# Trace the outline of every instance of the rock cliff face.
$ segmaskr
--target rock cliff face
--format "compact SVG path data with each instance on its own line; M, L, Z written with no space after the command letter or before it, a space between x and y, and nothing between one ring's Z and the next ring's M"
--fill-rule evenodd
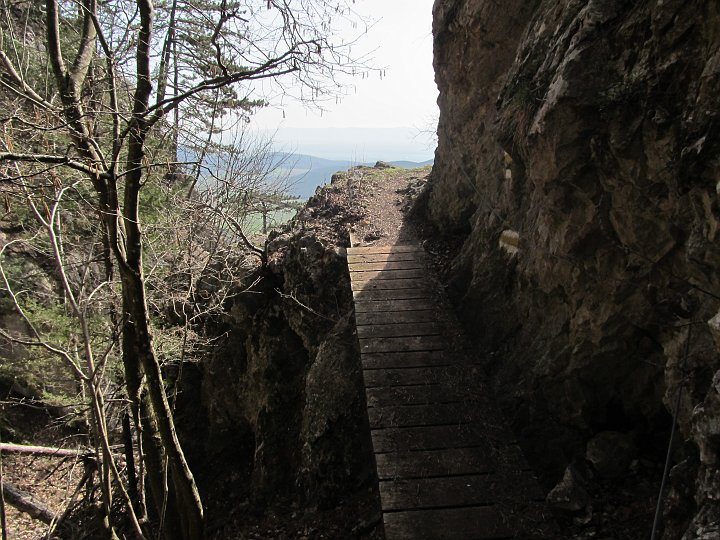
M432 220L441 230L467 235L451 267L450 288L465 322L473 331L500 396L535 463L544 468L549 486L559 480L566 465L586 457L587 443L600 432L622 432L644 453L662 456L676 406L678 426L665 538L711 538L718 534L720 459L720 104L720 6L714 2L686 0L639 2L624 0L437 0L434 7L435 66L440 95L439 141L428 208Z
M338 246L347 242L346 224L358 218L341 202L344 187L330 186L319 192L281 234L276 234L267 247L267 264L253 275L233 299L226 316L215 324L218 337L213 355L185 380L183 439L188 446L203 491L216 501L226 501L235 512L238 501L247 500L252 507L261 509L276 506L332 507L362 491L366 497L375 475L352 311L352 299L346 260ZM354 515L338 525L335 534L343 537L368 516Z

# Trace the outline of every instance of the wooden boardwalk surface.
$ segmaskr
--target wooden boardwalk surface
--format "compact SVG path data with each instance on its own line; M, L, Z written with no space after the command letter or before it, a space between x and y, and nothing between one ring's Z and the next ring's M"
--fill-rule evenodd
M453 348L441 307L429 276L424 252L418 245L397 245L385 247L348 248L347 255L356 310L356 319L372 440L376 463L386 539L492 539L530 537L519 530L526 517L537 510L542 494L517 445L498 417L488 419L488 397L477 382L478 370L463 352Z

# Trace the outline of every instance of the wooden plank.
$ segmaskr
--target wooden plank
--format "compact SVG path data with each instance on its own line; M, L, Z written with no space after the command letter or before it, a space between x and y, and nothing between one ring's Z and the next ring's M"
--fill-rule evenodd
M351 273L358 272L363 272L381 270L401 270L422 269L426 269L426 263L421 261L397 261L395 262L380 262L360 263L348 265Z
M404 351L406 352L376 353L371 353L367 352L361 355L361 360L363 369L402 368L446 365L453 364L453 357L446 351Z
M381 312L369 313L355 313L356 326L394 324L431 322L438 320L438 313L434 310L422 310L418 311Z
M496 487L502 482L512 485L519 500L542 499L543 494L531 473L518 470L500 475L496 470L526 464L519 450L496 423L486 425L478 415L472 388L460 389L458 385L445 385L446 381L463 381L464 369L472 369L468 359L446 350L433 288L426 276L427 258L419 246L379 246L347 249L347 258L355 304L355 318L361 353L371 434L377 467L387 539L496 539L513 537L515 522L508 526L499 507L492 504L507 494Z
M400 300L417 299L431 299L434 293L427 287L425 288L378 290L371 290L353 291L354 298L358 300L371 301Z
M449 448L458 448L474 446L487 446L488 443L486 437L476 425L461 425L429 426L400 428L387 428L371 430L371 436L375 453L379 453L420 450L435 450Z
M492 473L460 476L413 479L404 479L381 481L379 485L382 507L382 511L392 511L425 508L435 508L465 506L479 506L492 504L499 497L503 495L502 488L498 489L498 477Z
M458 425L470 422L473 418L472 410L466 403L458 402L430 403L423 404L379 406L375 404L367 410L370 427L374 429L397 427L416 427L430 425Z
M399 337L418 336L441 335L441 328L436 322L416 322L414 323L390 324L378 324L361 326L357 326L357 333L360 338L385 337Z
M430 540L498 540L514 537L514 529L505 520L502 511L496 506L478 506L474 507L392 512L385 513L383 517L386 539L391 540L416 540L421 539Z
M348 266L351 267L356 264L362 263L406 261L423 261L425 256L423 251L413 251L411 252L379 253L368 253L348 254L347 256Z
M423 311L436 309L436 305L433 301L426 299L416 299L383 301L359 299L354 301L356 313L366 313L412 311Z
M363 371L363 377L366 388L415 385L422 384L434 384L449 378L448 368L444 366L435 366L433 367L419 367L399 369L367 369Z
M375 455L378 479L383 480L398 478L419 478L466 474L476 474L494 471L497 466L487 449L476 447L472 448L456 448L424 451L384 453Z
M372 338L360 338L360 350L361 354L368 353L391 352L429 351L444 350L446 346L445 340L440 336L412 336L410 337L394 337Z
M415 268L417 269L399 270L385 270L363 271L354 271L350 272L352 282L353 281L363 282L371 280L386 280L390 281L400 279L425 278L427 275L425 268Z
M347 248L347 252L349 255L375 253L393 253L414 252L423 251L422 247L418 244L396 244L398 245L386 246L373 246L355 247Z
M404 510L416 508L435 508L461 506L489 505L508 495L508 486L502 485L503 479L492 473L485 473L460 476L410 479L392 479L379 482L382 507L383 511ZM525 495L539 491L536 479L528 474L520 474L512 477L512 491ZM537 500L535 495L532 499Z
M427 280L422 278L408 278L404 279L394 279L380 280L376 279L367 281L362 281L352 280L351 287L353 291L381 290L384 289L412 289L416 288L421 289L425 289L429 288L429 284Z
M377 387L366 389L366 397L368 407L378 407L390 405L408 405L425 404L456 403L462 401L463 397L463 393L449 389L443 385L435 384L425 384L413 386Z

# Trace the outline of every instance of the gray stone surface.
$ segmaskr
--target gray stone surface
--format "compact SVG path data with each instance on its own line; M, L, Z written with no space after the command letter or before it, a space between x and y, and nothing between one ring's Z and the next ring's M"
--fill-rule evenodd
M697 516L705 523L717 522L717 489L709 479L717 476L720 409L718 346L707 323L720 309L720 160L720 12L717 4L698 0L654 2L551 0L494 2L479 0L437 0L434 9L435 62L441 113L428 213L441 231L465 233L464 245L452 263L450 291L479 348L488 353L486 367L516 428L523 434L531 459L559 480L567 464L584 455L586 443L597 431L633 429L639 439L665 430L680 384L683 390L678 420L682 451L701 453L695 469ZM518 233L517 253L510 254L501 244L501 234L509 229ZM688 357L685 353L689 322L693 322Z
M608 479L618 478L626 473L637 453L637 449L631 437L625 434L614 431L605 431L599 433L588 441L586 451L586 460L592 465L593 469L601 478Z
M590 498L582 483L576 470L572 466L568 466L565 471L561 480L547 495L546 499L552 508L565 512L575 513L586 509L590 501Z

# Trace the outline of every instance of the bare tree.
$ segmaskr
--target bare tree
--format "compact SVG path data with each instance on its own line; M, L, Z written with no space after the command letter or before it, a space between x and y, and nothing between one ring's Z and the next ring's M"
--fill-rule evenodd
M106 3L95 0L46 0L43 13L33 2L3 1L2 45L0 49L0 88L11 107L2 121L5 139L0 162L12 165L3 172L3 181L20 187L47 236L62 287L83 336L82 367L74 356L44 341L40 332L31 331L33 343L63 357L92 395L94 440L104 464L102 484L107 530L114 535L111 512L114 484L118 485L137 535L144 535L143 491L131 483L126 490L109 453L104 400L98 384L98 368L83 306L77 301L77 288L63 276L64 260L57 224L59 204L67 190L75 190L92 202L100 232L106 281L119 283L120 306L117 315L126 389L137 434L135 445L149 482L152 502L166 538L202 538L204 528L203 505L176 433L151 326L145 262L146 240L142 225L144 187L156 177L178 170L182 133L206 133L205 142L211 141L221 115L241 117L261 102L249 98L253 83L293 79L302 99L317 99L334 87L334 74L355 69L349 55L349 44L332 41L333 18L352 16L349 7L321 0L168 2L155 6L151 0ZM237 217L216 201L201 201L210 191L189 199L221 219L224 226L214 230L243 232ZM51 207L37 201L26 178L41 178L54 186ZM198 291L194 276L186 286L187 291ZM34 50L35 60L29 63L27 49ZM198 193L194 183L186 193ZM46 36L41 44L38 29ZM22 302L14 303L22 314Z
M17 343L40 348L59 358L74 375L88 397L91 437L100 474L100 488L104 527L112 534L110 515L112 504L112 481L116 482L126 502L130 500L112 453L106 413L105 397L102 382L102 368L114 348L114 340L98 354L95 346L97 342L90 329L93 300L108 283L101 283L89 291L85 280L87 274L79 276L79 282L73 283L61 243L60 210L63 196L75 186L57 187L49 201L45 194L37 195L30 190L22 177L18 177L28 204L38 224L48 250L70 315L75 322L74 335L63 345L49 340L27 311L15 288L11 284L2 259L16 241L8 242L0 248L0 274L4 290L26 326L28 337L24 338L0 329L0 336ZM137 516L131 511L129 515L137 533L142 535Z

